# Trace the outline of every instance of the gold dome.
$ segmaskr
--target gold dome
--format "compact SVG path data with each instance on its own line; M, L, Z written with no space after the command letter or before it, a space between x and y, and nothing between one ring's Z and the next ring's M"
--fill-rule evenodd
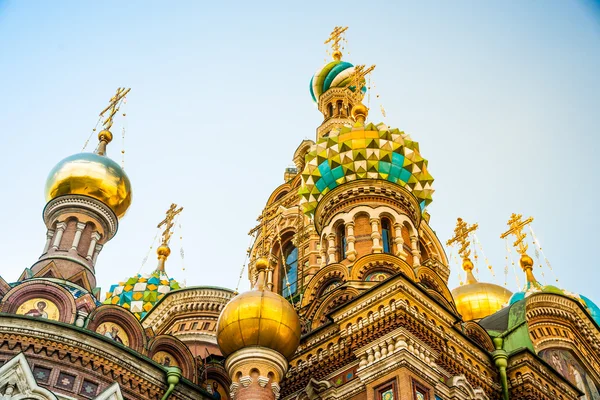
M288 359L293 355L299 344L301 333L299 318L293 307L282 296L267 290L252 290L239 295L230 301L220 315L217 327L217 339L222 353L226 356L231 354L240 349L251 346L259 346L275 350Z
M473 282L456 288L451 291L458 311L462 316L464 321L477 320L486 317L500 310L504 305L508 303L512 293L508 290L501 286L489 283L477 282Z
M112 209L119 219L124 216L132 201L132 191L129 179L123 170L116 162L105 156L93 153L79 153L66 158L57 164L50 173L46 182L45 192L46 202L60 196L71 194L88 196L100 201Z

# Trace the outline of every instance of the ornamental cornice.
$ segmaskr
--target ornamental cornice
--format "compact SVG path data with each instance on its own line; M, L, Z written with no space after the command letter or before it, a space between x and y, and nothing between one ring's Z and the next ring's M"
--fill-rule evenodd
M419 226L421 219L420 207L417 200L412 193L397 184L383 180L365 179L358 179L358 180L347 182L335 188L323 196L315 209L314 222L317 232L321 233L322 229L330 223L331 218L346 207L352 207L358 204L358 202L362 203L371 201L380 205L385 204L394 206L398 211L407 215L412 221L415 226Z
M103 203L90 197L79 195L62 195L48 202L45 207L43 213L43 217L45 224L49 227L60 214L71 211L76 213L87 212L87 214L95 219L100 218L100 222L104 225L106 236L106 242L113 238L118 229L118 219L112 210Z
M153 308L144 319L142 323L145 328L150 327L160 327L167 321L179 314L193 312L205 312L209 315L214 314L218 317L224 306L236 295L230 290L206 287L200 287L198 288L186 288L170 292L157 304Z
M83 366L91 363L96 366L100 365L110 369L115 376L121 376L125 381L134 380L141 387L154 392L162 392L164 388L164 371L149 362L145 362L141 354L135 356L111 343L107 343L83 332L65 328L57 324L52 324L52 329L48 329L50 324L45 321L33 321L6 316L0 316L0 345L4 342L8 343L11 349L20 344L23 351L33 345L34 352L38 353L45 349L48 356L55 353L59 355L70 355L71 362L80 359Z

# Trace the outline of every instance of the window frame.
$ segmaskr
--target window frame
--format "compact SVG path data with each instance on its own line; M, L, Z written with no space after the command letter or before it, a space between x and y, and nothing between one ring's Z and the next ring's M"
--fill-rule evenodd
M394 399L392 400L398 400L400 399L399 395L397 382L397 378L393 378L375 387L374 386L375 400L382 400L382 394L387 391L391 388L393 393Z
M412 384L413 400L417 400L417 390L425 395L425 399L423 400L430 400L431 396L430 395L430 390L419 382L414 379L412 379Z

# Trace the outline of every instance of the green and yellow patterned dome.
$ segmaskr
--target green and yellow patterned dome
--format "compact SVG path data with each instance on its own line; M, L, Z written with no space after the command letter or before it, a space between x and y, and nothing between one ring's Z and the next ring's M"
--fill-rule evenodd
M159 301L168 293L175 290L180 289L179 283L171 277L170 279L164 271L156 270L150 274L138 274L130 278L125 281L111 286L104 303L109 304L118 305L130 311L139 319L143 319L146 315L154 306Z
M432 186L433 178L427 170L427 160L420 155L418 143L411 140L407 134L397 129L389 129L383 122L377 125L357 123L350 127L344 127L332 130L327 137L320 138L306 156L305 168L302 173L303 183L299 191L305 214L312 215L320 199L331 190L343 183L361 179L383 179L397 184L409 190L417 199L422 210L431 203L433 190Z

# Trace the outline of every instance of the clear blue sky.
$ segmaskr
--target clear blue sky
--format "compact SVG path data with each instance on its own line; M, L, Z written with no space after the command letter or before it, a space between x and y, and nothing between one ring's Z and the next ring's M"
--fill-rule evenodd
M325 60L324 40L335 25L348 25L349 54L344 58L354 63L378 64L372 80L388 115L384 119L372 99L370 120L384 122L410 133L428 159L436 190L430 210L432 226L444 242L450 237L457 216L480 224L479 237L498 275L496 281L503 284L504 242L499 238L512 211L535 217L534 227L563 287L600 301L598 263L594 252L600 242L598 209L600 98L600 23L598 3L571 1L334 2L90 2L0 1L0 96L2 195L0 199L0 242L4 248L0 274L10 282L35 262L44 247L45 233L41 215L44 206L43 189L48 171L61 159L80 150L116 86L132 87L127 106L126 167L134 189L134 201L115 238L105 248L97 263L97 275L104 292L113 283L137 273L167 207L174 201L186 207L182 219L186 271L182 271L177 236L167 266L170 275L189 284L235 287L249 240L248 234L271 191L283 181L283 173L301 139L313 138L320 119L307 91L310 76ZM119 162L121 146L118 131L108 153ZM156 262L153 253L143 270L150 273ZM457 270L454 264L450 286L457 286ZM511 269L508 288L517 289Z

